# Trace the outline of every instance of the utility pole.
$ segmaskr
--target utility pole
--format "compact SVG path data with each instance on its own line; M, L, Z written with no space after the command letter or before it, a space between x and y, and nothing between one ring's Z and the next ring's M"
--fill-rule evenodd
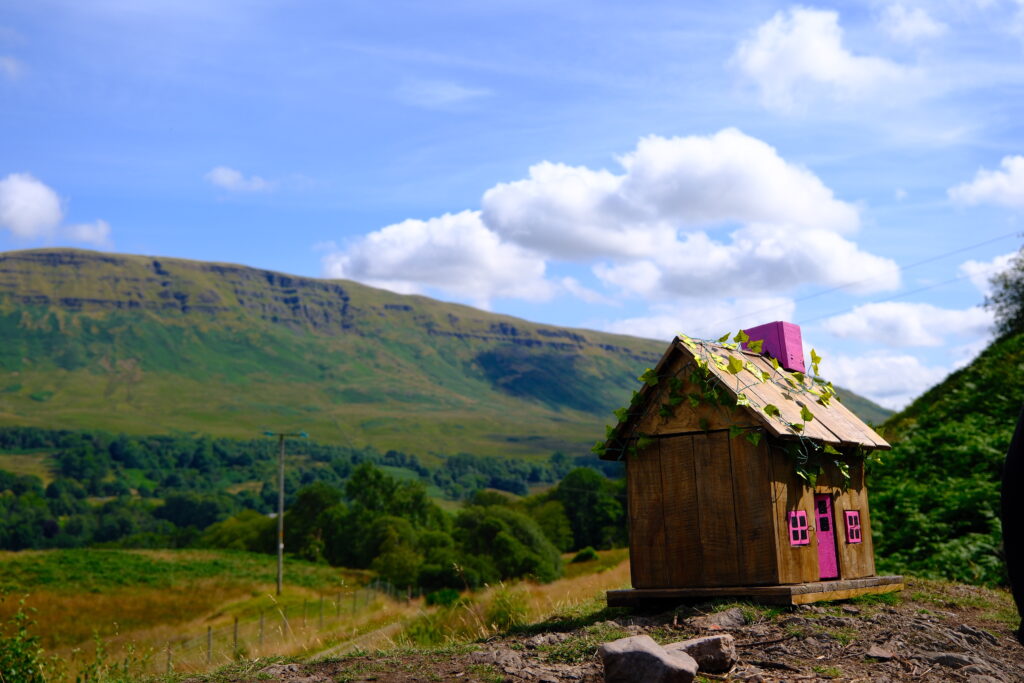
M265 436L277 436L279 440L278 485L277 534L277 581L276 592L279 597L282 593L283 577L284 530L285 480L284 476L285 438L290 437L308 438L306 432L288 433L277 433L266 431Z

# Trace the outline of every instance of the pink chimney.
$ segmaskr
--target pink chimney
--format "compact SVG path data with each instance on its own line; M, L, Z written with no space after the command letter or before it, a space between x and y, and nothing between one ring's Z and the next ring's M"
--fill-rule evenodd
M801 331L799 326L790 322L776 321L745 330L750 342L763 340L762 352L776 359L784 369L792 371L805 372L805 366L802 345ZM747 347L748 342L742 346Z

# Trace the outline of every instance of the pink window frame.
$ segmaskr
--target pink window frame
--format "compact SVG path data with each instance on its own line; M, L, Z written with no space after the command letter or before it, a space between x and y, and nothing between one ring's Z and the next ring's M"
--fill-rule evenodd
M802 546L809 545L809 528L807 512L802 510L788 512L788 533L789 541L791 546Z
M859 511L853 510L846 510L844 516L845 517L847 542L852 544L862 542L862 532L860 520L860 515Z

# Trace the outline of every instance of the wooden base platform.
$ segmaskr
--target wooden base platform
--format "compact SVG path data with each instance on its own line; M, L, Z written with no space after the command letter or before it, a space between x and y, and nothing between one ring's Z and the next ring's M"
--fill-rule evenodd
M803 604L820 601L848 599L857 596L901 591L903 587L903 576L882 576L857 579L829 581L788 585L719 587L707 588L672 588L613 590L606 593L608 605L613 607L649 606L666 603L725 598L742 598L761 603L790 605Z

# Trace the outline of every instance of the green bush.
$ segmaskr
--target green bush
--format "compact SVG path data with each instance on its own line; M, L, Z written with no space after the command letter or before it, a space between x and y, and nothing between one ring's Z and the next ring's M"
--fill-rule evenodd
M581 550L572 558L571 563L579 563L597 560L599 557L596 550L592 546L587 546Z
M426 595L426 604L429 606L435 606L450 607L458 603L460 599L460 592L451 588L444 588L430 593Z
M39 644L38 636L29 635L28 629L33 622L24 609L24 600L22 600L16 613L7 619L7 623L0 623L0 680L23 683L44 683L42 649Z

